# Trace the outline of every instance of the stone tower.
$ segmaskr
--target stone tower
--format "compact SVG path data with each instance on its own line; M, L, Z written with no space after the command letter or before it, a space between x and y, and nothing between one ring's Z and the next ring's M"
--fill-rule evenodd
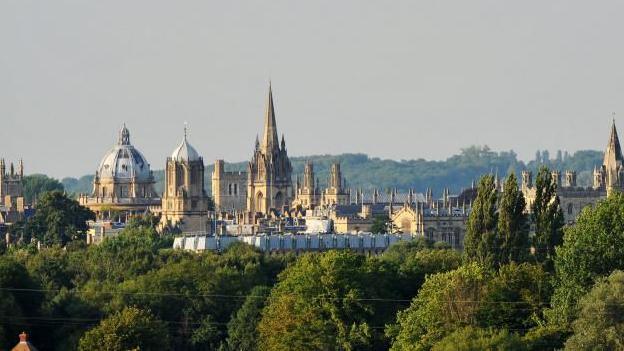
M327 188L323 195L323 205L345 205L349 204L349 195L346 190L346 181L342 177L341 171L339 163L335 163L331 165Z
M308 161L304 166L303 183L299 184L297 181L296 198L293 202L293 206L300 206L303 208L312 208L318 206L320 201L320 191L317 185L317 180L315 176L312 162Z
M162 201L162 208L161 225L165 228L176 228L184 232L209 232L211 227L208 215L209 211L209 201L204 186L204 165L203 160L192 146L188 143L185 129L183 140L166 161L165 180L165 186Z
M252 158L248 165L247 211L254 213L269 213L272 209L280 211L292 202L292 167L287 152L283 135L280 144L278 138L271 84L269 90L267 98L264 122L264 131L262 141L257 140Z
M14 198L23 197L23 183L24 169L22 160L19 161L17 173L13 163L10 163L9 171L7 172L5 163L5 159L0 159L0 201L4 202L5 198L8 196Z

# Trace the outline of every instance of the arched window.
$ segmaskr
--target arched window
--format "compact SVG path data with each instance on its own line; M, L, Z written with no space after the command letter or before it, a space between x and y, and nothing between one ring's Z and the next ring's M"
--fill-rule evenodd
M275 200L274 205L276 209L280 209L283 205L283 196L281 192L277 192L277 193L275 196Z
M232 184L229 184L228 186L229 190L228 188L228 194L231 195L232 195Z
M568 204L568 208L567 210L569 215L572 215L573 213L573 204L571 203Z
M256 212L263 212L263 201L264 197L262 193L263 192L258 192L256 196L256 200L255 202L256 208Z
M234 195L238 195L238 184L234 184Z

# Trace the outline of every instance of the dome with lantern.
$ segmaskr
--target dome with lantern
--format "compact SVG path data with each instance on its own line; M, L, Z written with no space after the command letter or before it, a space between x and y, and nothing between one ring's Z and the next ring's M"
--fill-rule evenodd
M135 179L139 181L152 179L152 176L149 164L141 152L132 145L130 141L130 132L124 124L119 134L119 138L117 144L110 149L102 159L99 166L97 175L102 179L112 178L117 179Z

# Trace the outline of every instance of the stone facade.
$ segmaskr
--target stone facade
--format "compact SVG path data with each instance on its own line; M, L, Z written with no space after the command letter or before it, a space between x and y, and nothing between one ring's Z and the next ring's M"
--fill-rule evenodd
M451 197L446 190L443 199L433 201L430 197L427 202L420 202L413 204L406 203L397 211L391 214L390 218L397 232L418 235L435 242L445 242L455 249L463 249L463 243L468 219L470 212L470 205L463 200L460 200L461 196L457 197Z
M228 212L232 213L246 211L247 189L247 173L242 171L225 171L225 162L222 160L216 160L214 166L214 170L212 174L212 195L215 205L215 210L219 212Z
M8 172L4 159L0 159L0 224L7 224L16 222L24 218L25 208L25 202L23 192L24 164L20 159L17 171L13 163L10 164Z
M162 200L161 225L164 228L176 229L185 232L210 232L212 227L209 215L209 199L204 187L204 166L203 159L192 146L187 142L186 130L181 144L173 152L171 157L167 158L165 172L165 187Z

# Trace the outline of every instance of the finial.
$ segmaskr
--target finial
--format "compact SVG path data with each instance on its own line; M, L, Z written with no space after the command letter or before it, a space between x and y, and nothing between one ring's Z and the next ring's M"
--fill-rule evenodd
M188 124L185 120L184 125L184 139L188 138L187 137L187 134Z

